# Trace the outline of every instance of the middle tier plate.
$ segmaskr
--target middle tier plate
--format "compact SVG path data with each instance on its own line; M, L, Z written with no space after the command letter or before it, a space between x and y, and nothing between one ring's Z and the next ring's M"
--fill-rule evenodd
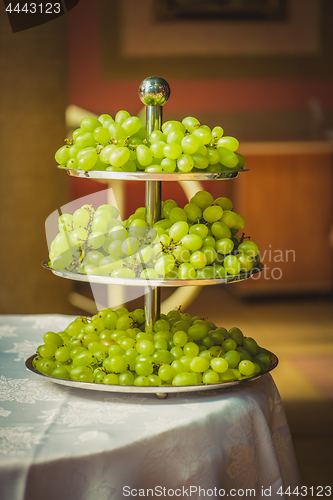
M139 278L116 278L108 276L90 275L75 273L67 271L60 271L52 269L49 265L48 261L43 261L42 266L46 269L51 271L55 275L68 279L78 281L105 284L114 284L131 286L166 287L191 286L200 285L228 284L245 280L262 271L264 267L260 262L250 272L224 278L196 279L178 279L174 280L168 279L157 279L147 280Z
M147 180L156 181L172 181L217 180L225 180L237 178L239 173L247 171L249 169L231 170L220 172L208 172L204 171L200 172L192 172L184 173L180 172L166 173L154 173L135 171L137 172L114 172L93 170L89 171L70 169L64 168L59 166L58 168L66 171L68 175L75 177L110 181L115 180L134 180L149 181Z

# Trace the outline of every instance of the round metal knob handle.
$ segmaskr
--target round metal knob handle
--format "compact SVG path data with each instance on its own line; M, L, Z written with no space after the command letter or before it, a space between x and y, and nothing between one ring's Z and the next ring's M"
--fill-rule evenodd
M148 77L142 81L139 87L139 96L141 101L147 106L163 106L168 100L170 96L170 88L168 82L162 78L157 76Z

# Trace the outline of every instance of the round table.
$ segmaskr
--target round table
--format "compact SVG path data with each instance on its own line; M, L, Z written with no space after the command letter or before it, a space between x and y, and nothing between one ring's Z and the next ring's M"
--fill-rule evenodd
M68 325L73 317L60 315L2 315L0 322L0 500L119 500L123 498L190 498L194 499L232 497L272 498L287 499L285 493L301 486L290 433L279 393L270 374L229 389L190 393L170 394L166 400L159 400L152 394L124 394L76 389L59 385L26 369L25 361L42 341L42 334L49 330L60 331Z

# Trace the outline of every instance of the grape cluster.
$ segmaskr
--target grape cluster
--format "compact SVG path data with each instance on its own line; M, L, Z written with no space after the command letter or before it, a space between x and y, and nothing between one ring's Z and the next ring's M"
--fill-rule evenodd
M224 130L219 126L212 128L202 124L194 117L187 117L181 121L167 121L162 126L162 131L155 130L147 138L147 133L139 117L132 116L126 111L122 110L117 113L114 120L109 114L101 114L99 118L87 117L82 120L79 128L74 131L72 140L68 140L66 145L57 150L55 157L58 164L65 168L84 170L115 171L133 172L142 171L153 173L192 172L217 172L242 169L246 163L243 156L236 152L239 146L239 142L235 137L223 136Z
M144 324L145 318L143 309L137 309L130 313L125 307L114 310L109 308L101 310L91 318L79 317L69 324L65 330L58 333L46 332L43 337L45 343L39 346L33 362L34 367L43 374L62 379L113 385L156 386L182 386L218 383L251 377L269 369L271 362L271 354L259 346L253 338L245 337L240 329L235 327L228 330L200 317L193 317L178 310L173 310L166 314L161 314L159 319L155 321L153 333L146 333Z
M258 246L253 241L237 236L238 231L244 227L245 221L241 215L233 211L233 205L230 199L223 197L215 199L208 191L198 191L184 208L179 207L174 200L167 200L162 205L162 217L151 229L146 220L146 212L144 207L139 207L127 220L120 222L118 209L111 205L102 205L95 210L91 205L84 205L72 214L64 214L59 217L59 232L51 244L49 256L51 268L58 271L66 271L91 275L108 276L116 278L167 279L221 279L251 272L260 259Z

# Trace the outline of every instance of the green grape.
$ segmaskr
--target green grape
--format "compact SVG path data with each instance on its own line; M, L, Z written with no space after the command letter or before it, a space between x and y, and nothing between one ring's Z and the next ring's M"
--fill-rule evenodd
M187 233L188 235L189 227L186 221L182 220L181 221L174 223L171 227L169 231L169 235L173 240L177 242L181 240Z
M207 147L207 155L206 155L210 166L211 165L216 165L219 163L220 159L220 157L218 152L216 149L209 147Z
M238 222L238 218L236 213L231 211L225 210L221 218L221 221L225 223L229 228L233 228L236 224Z
M74 145L70 146L68 150L69 154L69 159L74 159L78 156L77 155L81 150L75 143Z
M170 365L166 364L161 366L160 367L158 371L158 375L161 380L165 382L171 382L173 378L176 374L174 368Z
M126 360L123 355L116 355L110 359L110 365L111 371L116 373L120 373L127 369L128 364Z
M184 132L180 130L172 130L167 136L167 143L172 144L176 144L180 145L184 137Z
M154 268L157 273L162 276L166 276L164 275L168 273L173 269L175 263L175 259L172 255L166 254L167 255L162 255L157 261L155 264Z
M212 223L211 229L213 236L217 239L227 238L231 238L231 232L227 225L220 221L219 221Z
M237 342L232 338L228 338L222 342L222 346L226 353L227 352L231 350L236 350L237 346Z
M77 137L83 134L85 132L80 128L76 129L73 132L72 136L74 140L75 142L77 138Z
M43 339L46 345L47 344L54 344L58 347L62 346L63 345L63 341L61 337L56 333L49 331L50 332L46 332L43 336Z
M196 118L192 117L187 117L182 120L182 124L186 127L186 130L190 133L192 133L195 129L200 127L200 123Z
M41 367L41 372L46 375L52 375L53 372L56 368L56 363L49 359L45 359L42 364Z
M196 204L202 211L213 204L214 200L213 196L208 192L206 191L199 191L191 198L190 202Z
M214 139L218 139L223 136L224 131L222 127L218 126L217 126L212 129L212 136Z
M173 200L169 199L171 200L167 200L163 203L162 210L162 217L166 219L169 218L171 210L174 208L178 207L177 203Z
M103 125L106 119L107 120L111 119L113 121L112 117L110 116L112 115L106 114L102 114L98 117L98 121L100 121Z
M249 337L244 337L243 340L243 348L244 348L253 356L257 356L259 353L259 347L255 340L253 338Z
M87 210L81 209L77 209L73 214L72 219L74 228L82 227L86 227L88 225L90 218L89 212Z
M96 360L94 355L88 351L84 352L81 352L74 356L73 361L73 366L76 367L83 366L87 366L94 363Z
M181 144L184 153L190 155L196 152L200 146L200 142L199 138L194 135L187 135L182 139Z
M237 215L237 220L233 227L233 229L237 230L237 231L245 226L245 221L244 217L239 214L235 213L236 217Z
M98 119L91 117L86 117L81 120L80 127L84 132L92 132L98 127L102 126L102 124Z
M192 157L194 163L194 167L201 170L205 170L208 166L209 165L209 161L207 157L197 152L193 154Z
M157 350L161 349L165 350L168 349L168 343L167 341L163 339L159 339L154 342L154 349Z
M179 156L177 160L177 167L179 171L184 173L189 172L191 171L194 166L194 161L191 155L187 154L184 153Z
M216 250L221 254L226 255L232 252L234 245L233 241L229 238L222 238L216 241Z
M186 344L188 340L188 336L187 333L181 330L175 332L172 338L172 341L173 339L175 345L181 347L182 347Z
M97 160L97 153L96 151L88 150L83 153L77 161L78 169L84 170L87 171L93 169L96 164Z
M152 386L161 386L162 384L162 380L156 375L152 374L147 377L149 381L149 385Z
M203 240L208 234L208 228L206 225L202 224L195 224L190 227L189 232L190 234L194 234L199 236Z
M249 360L241 360L239 363L238 368L241 374L248 377L254 375L255 371L255 367L253 362Z
M253 358L252 357L250 353L245 349L241 346L240 346L236 349L238 353L239 351L240 357L241 355L241 360L248 360L252 361Z
M152 144L158 142L162 142L166 143L167 139L167 137L163 132L159 130L154 130L149 136L149 142Z
M127 237L122 243L121 248L124 254L127 255L132 255L139 251L140 245L140 243L138 239L133 237Z
M227 255L224 260L223 263L224 268L226 269L227 273L228 274L233 276L239 274L241 267L240 261L238 260L236 256L232 255Z
M148 268L146 269L145 269L141 272L140 277L142 279L150 280L157 279L160 277L158 273L153 269L149 268Z
M197 271L197 278L200 279L213 279L217 276L214 275L216 274L215 271L214 267L210 265L208 265L203 268Z
M168 121L163 123L162 128L163 133L167 135L172 131L177 130L181 130L184 134L186 130L185 125L178 121Z
M188 263L185 262L180 265L178 269L178 279L187 279L185 280L191 279L195 279L197 275L196 269L194 268L192 264Z
M58 164L62 164L66 163L69 159L69 146L65 145L67 146L63 146L56 151L55 155L55 159Z
M170 159L171 160L176 160L181 156L183 152L182 148L180 144L172 143L168 143L164 145L163 149L163 153L165 157Z
M138 163L143 166L146 167L152 163L153 156L152 152L147 146L143 145L139 145L136 150Z
M134 375L129 370L125 370L119 374L119 385L126 385L126 386L130 385L134 385Z
M229 368L236 368L238 365L241 359L239 352L235 350L229 350L229 351L224 354L223 354L222 358L227 361Z
M112 271L111 276L117 278L128 278L130 279L135 278L135 273L132 269L126 268L119 268Z
M173 208L172 208L169 214L169 219L172 224L182 221L186 222L187 220L187 216L185 211L179 207L175 207Z
M102 383L108 385L119 385L119 376L115 374L111 373L109 373L103 378Z
M183 351L185 356L191 356L192 358L198 355L199 351L199 348L197 344L193 342L187 342L183 347ZM190 334L189 332L189 336L191 336ZM192 328L191 326L190 328Z
M173 335L174 334L179 331L183 331L187 332L190 326L188 321L181 319L177 320L176 321L171 327L171 331Z
M168 158L163 158L160 165L162 169L162 171L167 173L171 173L175 171L177 167L177 165L176 161Z
M193 372L202 373L209 369L210 364L208 360L203 357L201 357L197 356L193 358L190 363L190 367Z
M182 238L181 242L184 247L192 252L201 248L203 243L203 240L199 235L195 234L187 234Z
M201 248L201 252L205 255L206 261L206 262L208 266L214 262L216 258L216 251L213 247L209 246L204 246Z
M177 360L181 358L184 354L182 348L178 346L173 346L170 350L170 352L175 360Z
M264 370L268 369L270 367L271 363L271 356L269 352L262 352L258 354L252 360L258 364L262 365Z
M112 144L104 147L101 151L99 155L99 158L103 163L108 164L110 163L110 157L111 153L117 149L117 146L113 144Z
M154 353L154 343L148 340L140 340L140 341L136 343L135 347L139 354L142 354L150 356L151 355Z
M70 349L66 346L62 346L64 347L60 347L55 351L54 355L57 361L64 362L68 361L70 358Z
M196 251L192 253L190 258L190 262L196 270L197 269L202 269L206 266L207 262L207 259L205 253L201 251Z
M137 376L134 380L134 386L148 386L150 385L149 378L145 376Z
M210 142L212 138L212 134L209 128L205 128L201 126L192 131L192 135L198 138L201 144L205 145L209 143Z
M126 138L126 133L120 125L119 123L111 123L108 129L112 139L116 141L118 146L123 146Z
M202 215L202 211L196 204L192 203L189 203L185 205L184 210L186 214L188 220L192 222L196 222L201 219Z
M128 148L126 147L118 147L111 152L109 160L112 166L119 167L121 167L130 160L130 152Z
M251 271L254 265L254 261L252 259L249 255L240 253L240 254L237 255L237 257L241 265L240 272L244 272L246 273Z
M95 138L96 142L101 144L104 145L108 144L111 138L110 132L103 126L99 126L101 127L96 127L94 131L93 132L94 140Z
M178 245L172 248L172 254L177 261L181 263L187 263L190 261L190 257L191 255L190 251L181 245Z
M43 358L52 358L57 350L58 348L59 347L55 344L51 343L47 343L47 344L42 345L37 348L37 353Z
M252 241L248 240L243 242L238 246L238 249L239 251L252 257L256 257L258 255L259 251L258 245Z
M199 341L203 339L208 335L209 329L207 325L205 323L207 322L202 322L204 323L193 323L190 327L187 332L188 336L195 341Z
M81 135L77 136L76 141L75 139L76 147L77 145L80 149L88 147L93 147L96 145L96 141L92 133L84 133Z
M238 159L235 153L231 151L228 148L224 147L218 147L217 150L219 154L221 164L226 167L229 168L233 168L237 166L238 164Z
M167 350L160 349L153 354L153 358L154 364L158 365L162 363L164 364L168 364L172 363L173 359L173 357L171 353Z
M124 110L119 110L115 116L115 122L119 124L120 125L128 118L130 118L130 114L128 111Z
M141 129L142 125L140 118L139 118L135 116L131 116L133 117L129 117L122 122L121 125L127 136L132 136L137 133Z
M203 373L203 377L202 382L205 384L215 384L219 383L219 375L214 370L208 369Z
M223 211L221 207L217 205L213 205L211 206L206 208L203 212L203 217L208 223L212 223L217 221L222 218Z
M214 237L209 235L203 239L203 247L207 246L215 249L216 245L216 241Z
M166 145L166 143L161 141L157 141L150 145L150 153L154 159L160 159L164 158L164 148Z
M152 374L153 372L153 365L147 361L137 361L135 366L135 370L138 376L147 376Z
M225 197L218 197L214 202L215 206L216 204L218 205L224 210L230 210L230 212L233 208L233 204L231 200Z
M58 378L60 379L64 379L68 380L70 378L69 373L65 365L60 367L56 368L52 371L52 377Z
M243 168L245 165L246 161L244 157L240 154L236 152L235 153L236 157L237 155L238 162L238 166L239 168Z
M178 373L174 378L172 382L172 385L177 386L197 385L197 378L195 373L181 372L183 373Z
M233 152L237 151L237 150L239 146L239 141L233 137L227 136L226 136L219 138L219 140L217 142L217 147L223 147L228 149Z
M170 324L164 319L160 319L156 321L154 325L154 330L156 333L162 331L166 331L170 330Z

